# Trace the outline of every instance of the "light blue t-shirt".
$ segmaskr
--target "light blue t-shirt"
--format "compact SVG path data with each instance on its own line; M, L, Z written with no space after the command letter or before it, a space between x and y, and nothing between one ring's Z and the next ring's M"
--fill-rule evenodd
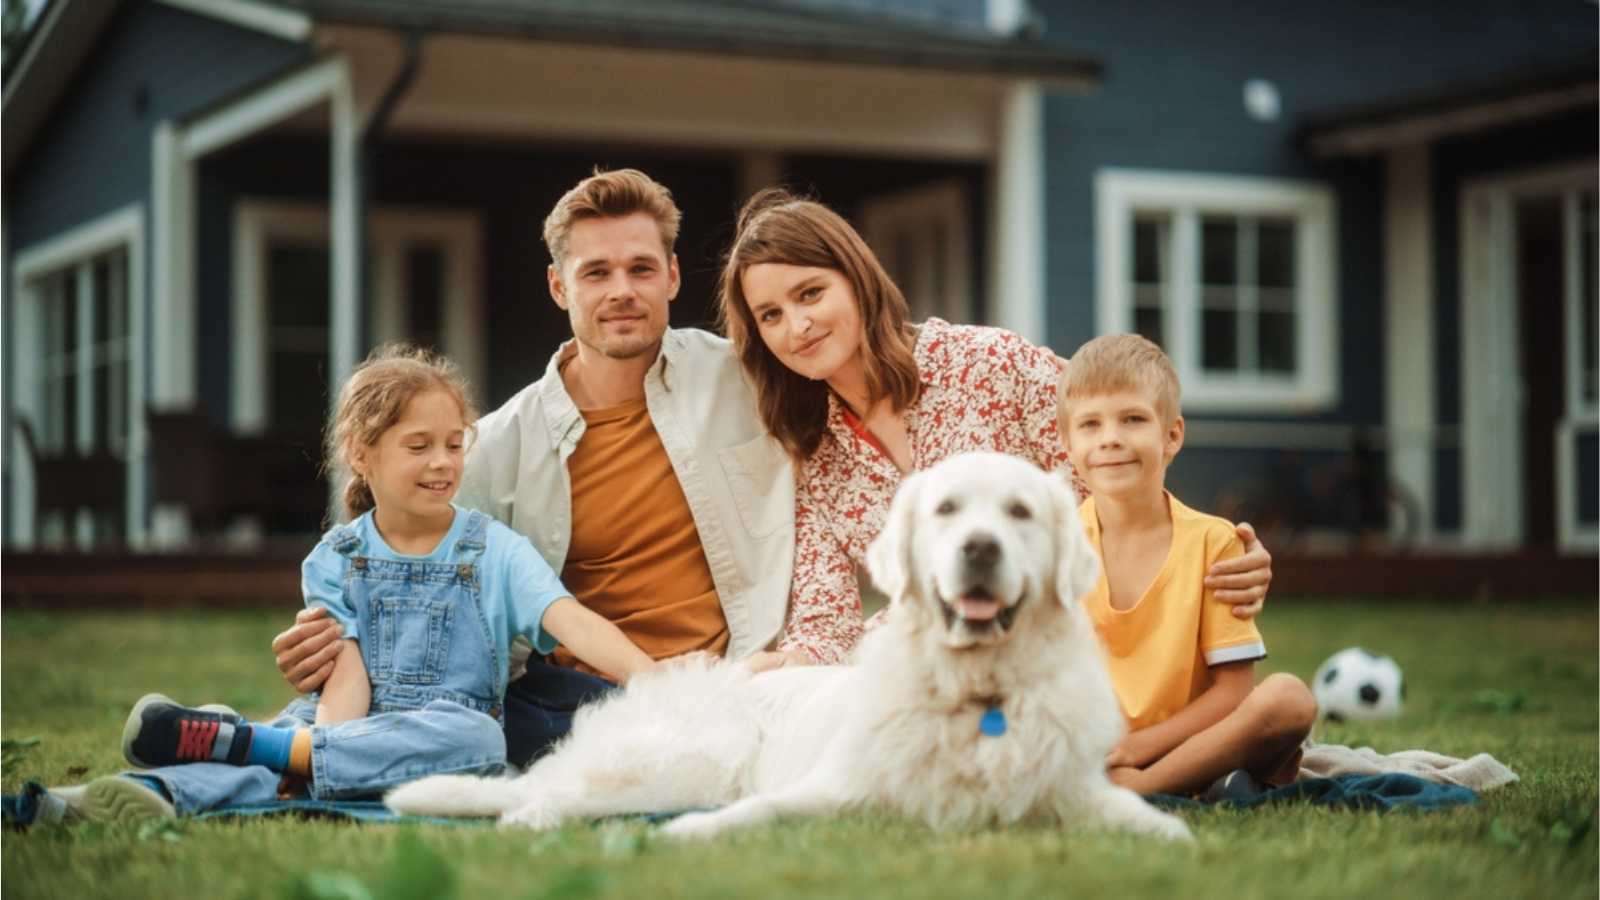
M490 518L485 534L485 549L479 561L480 601L502 664L502 684L509 673L505 670L512 639L520 636L531 642L538 654L549 654L559 642L541 627L543 615L554 601L572 594L526 538L499 522ZM358 618L343 590L343 576L350 560L336 551L326 534L302 564L302 591L307 607L322 606L342 625L345 639L360 639ZM455 515L450 529L432 552L426 555L405 555L392 550L380 535L370 511L351 521L362 542L362 555L373 558L412 562L449 562L454 558L455 546L464 533L470 512L453 504Z

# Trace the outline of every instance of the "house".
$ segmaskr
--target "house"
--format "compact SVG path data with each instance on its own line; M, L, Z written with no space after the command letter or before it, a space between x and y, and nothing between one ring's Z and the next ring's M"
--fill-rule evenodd
M686 215L678 249L686 280L673 323L708 324L717 260L742 197L778 180L808 188L855 220L922 314L1008 326L1065 354L1095 332L1138 329L1168 346L1184 375L1190 437L1174 483L1195 504L1284 519L1284 529L1370 529L1445 548L1596 547L1596 10L1590 2L1301 5L1196 2L1136 8L1108 2L607 0L50 0L4 80L5 545L119 544L160 548L218 535L268 542L314 531L328 493L316 465L328 394L373 343L407 336L455 355L491 406L537 376L568 327L544 290L541 218L561 191L596 166L638 165L672 188Z

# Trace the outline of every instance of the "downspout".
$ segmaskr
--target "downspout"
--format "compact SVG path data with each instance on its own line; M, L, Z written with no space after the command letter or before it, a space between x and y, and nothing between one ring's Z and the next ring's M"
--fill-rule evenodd
M405 31L404 55L399 69L379 101L361 134L357 166L356 216L363 236L363 246L357 255L356 276L356 296L361 298L363 345L367 344L366 333L370 331L370 323L366 311L372 308L370 269L372 238L369 210L372 187L380 156L379 140L400 101L413 84L420 65L422 32L416 28Z

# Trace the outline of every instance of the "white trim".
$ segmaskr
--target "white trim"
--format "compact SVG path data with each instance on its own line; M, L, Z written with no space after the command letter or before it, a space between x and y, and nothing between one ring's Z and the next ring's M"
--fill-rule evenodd
M197 302L194 254L198 237L195 208L198 160L203 156L275 124L323 101L329 102L335 135L331 177L345 237L336 243L343 248L343 262L334 267L335 292L348 298L354 294L353 237L355 116L349 64L341 55L299 70L256 89L228 105L183 125L166 120L157 124L152 133L152 355L155 368L151 406L165 410L191 410L196 402L198 351L196 336ZM162 506L151 510L152 536L160 544L182 543L188 533L185 510ZM222 0L220 5L243 6L234 0Z
M119 248L126 252L129 330L127 402L129 435L125 456L124 532L130 543L141 543L145 536L143 505L145 498L143 473L147 452L144 423L144 355L142 348L144 329L144 205L133 204L101 216L16 253L12 267L12 292L17 301L15 308L13 368L10 372L14 413L26 415L36 429L41 425L36 397L39 350L38 290L33 285L38 278ZM12 539L22 546L32 545L38 524L34 519L34 471L19 435L9 438L13 461L29 460L12 468L14 497ZM91 449L92 414L88 403L79 402L79 450ZM79 303L86 302L93 285L83 283L88 276L80 272L76 279ZM92 314L79 316L79 330L94 327ZM80 391L93 388L80 373ZM79 524L80 542L87 537Z
M1583 227L1579 191L1569 189L1563 197L1564 287L1564 321L1567 338L1565 352L1565 410L1568 416L1600 416L1600 397L1586 402L1582 394L1585 373L1583 367L1584 337L1582 333L1583 307L1586 302L1593 302L1594 298L1582 296L1583 261L1581 252L1575 252L1583 240Z
M1207 666L1215 666L1245 660L1261 659L1268 655L1263 641L1255 641L1250 643L1226 647L1205 651L1205 658Z
M1511 244L1509 195L1487 188L1463 187L1460 197L1461 370L1462 494L1462 537L1469 545L1514 548L1523 540L1522 416L1521 375L1517 361L1519 324L1514 305L1508 301L1515 291L1515 254Z
M1583 189L1568 189L1563 193L1564 325L1566 333L1565 401L1562 418L1555 425L1556 467L1557 547L1564 553L1595 553L1600 547L1600 525L1579 522L1578 501L1578 460L1575 447L1580 434L1600 434L1600 403L1585 400L1582 391L1585 373L1582 358L1584 349L1583 318L1584 306L1595 302L1594 296L1583 296L1583 261L1580 249L1584 237L1580 196ZM1595 186L1591 178L1588 188L1592 191Z
M416 240L432 242L444 250L445 264L441 328L443 349L457 364L470 383L480 407L486 400L487 305L482 272L483 228L477 214L461 210L414 207L387 207L370 210L371 254L375 281L370 314L372 344L403 338L409 299L404 293L404 250ZM245 198L240 200L234 213L232 370L231 425L234 431L246 434L263 432L272 418L268 405L268 325L264 253L271 240L285 238L326 245L329 238L329 213L323 204Z
M1507 175L1468 179L1462 183L1459 199L1460 237L1460 272L1462 459L1462 534L1465 544L1482 547L1518 547L1524 541L1524 413L1526 389L1519 360L1520 336L1513 206L1516 197L1594 186L1596 162L1591 160ZM1566 460L1558 443L1556 465ZM1557 497L1558 513L1564 502Z
M1431 147L1424 144L1395 149L1386 160L1384 203L1385 426L1387 437L1387 464L1389 481L1402 486L1418 501L1420 516L1419 538L1426 540L1432 533L1434 521L1434 466L1436 443L1435 378L1435 346L1431 164Z
M973 319L969 190L961 179L946 179L890 194L872 197L863 203L860 213L861 233L907 297L913 319L921 320L933 315L956 323L970 323ZM911 259L900 258L900 246L909 239Z
M196 308L194 278L194 246L197 236L194 211L194 165L182 156L179 146L180 132L172 123L163 121L154 128L152 136L152 305L151 309L153 381L152 406L159 410L182 409L193 406L196 394Z
M992 196L990 315L993 324L1011 330L1037 345L1046 343L1045 243L1043 92L1037 82L1023 81L1011 84L1001 102Z
M165 5L199 15L294 42L303 42L311 33L312 21L306 14L276 6L242 0L156 0Z
M348 91L349 69L343 57L335 57L297 71L253 91L244 97L188 124L182 131L182 151L189 160L205 155L273 125L307 108L330 99L341 89Z
M1556 467L1557 549L1566 554L1595 554L1600 547L1600 529L1594 524L1579 523L1577 504L1577 460L1575 451L1578 435L1600 433L1600 417L1589 416L1582 418L1565 418L1555 425Z
M330 297L328 398L335 398L346 377L354 368L361 354L361 299L358 295L358 270L363 243L357 200L362 188L358 183L360 142L353 95L346 68L341 65L330 96L331 114L330 165L331 177L330 220Z
M1129 236L1136 211L1167 212L1173 219L1171 271L1181 273L1197 271L1199 247L1199 215L1204 212L1250 215L1292 216L1296 222L1296 265L1299 300L1296 317L1297 373L1294 377L1226 376L1205 373L1199 365L1200 349L1198 278L1173 277L1164 340L1183 382L1185 410L1288 413L1331 409L1339 400L1338 358L1339 336L1336 202L1332 190L1316 182L1273 178L1107 168L1096 173L1096 331L1102 334L1133 330L1133 298L1127 274L1132 251Z

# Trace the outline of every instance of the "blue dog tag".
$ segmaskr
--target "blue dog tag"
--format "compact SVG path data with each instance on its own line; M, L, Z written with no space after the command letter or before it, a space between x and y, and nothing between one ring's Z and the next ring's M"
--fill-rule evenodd
M1003 736L1007 729L1006 717L1003 712L998 706L987 708L980 720L980 732L984 735L992 737Z

